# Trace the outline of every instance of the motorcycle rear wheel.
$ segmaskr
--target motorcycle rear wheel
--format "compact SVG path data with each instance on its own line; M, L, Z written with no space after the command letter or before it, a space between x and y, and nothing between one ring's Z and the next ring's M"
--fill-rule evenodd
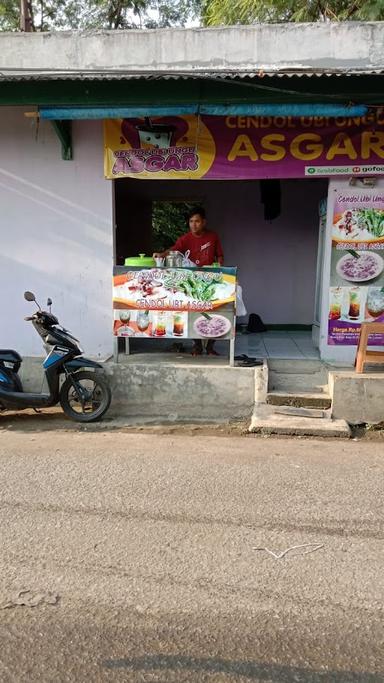
M111 401L111 391L109 385L105 379L97 373L89 371L79 371L64 381L60 391L60 403L63 410L67 416L74 420L85 423L97 421L101 419L108 409Z

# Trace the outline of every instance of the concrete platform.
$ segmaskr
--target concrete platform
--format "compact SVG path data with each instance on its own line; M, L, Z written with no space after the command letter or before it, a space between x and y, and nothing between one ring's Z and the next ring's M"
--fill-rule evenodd
M258 371L262 372L263 368L234 368L222 364L219 359L214 363L207 363L191 357L179 364L174 362L149 363L133 362L130 356L127 362L107 363L105 369L110 379L113 397L110 412L114 416L146 416L175 421L180 420L216 420L227 421L233 419L243 419L251 416L255 401L255 383Z
M275 414L265 417L252 416L249 432L254 433L301 436L328 437L340 437L349 438L351 433L347 421L341 420L320 419L308 417L300 417L292 415Z
M353 371L338 371L329 373L329 388L332 399L332 416L337 419L342 418L346 420L351 424L359 424L364 423L375 424L384 421L384 369L380 370L359 374Z

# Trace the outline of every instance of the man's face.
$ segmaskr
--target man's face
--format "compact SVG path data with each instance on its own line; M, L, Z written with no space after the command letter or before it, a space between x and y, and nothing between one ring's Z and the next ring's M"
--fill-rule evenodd
M204 231L206 223L206 220L199 214L195 214L189 218L189 227L191 232L195 235L199 235Z

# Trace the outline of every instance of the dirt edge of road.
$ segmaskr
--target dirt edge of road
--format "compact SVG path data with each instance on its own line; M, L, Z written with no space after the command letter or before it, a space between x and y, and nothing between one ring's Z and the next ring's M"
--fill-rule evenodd
M200 436L204 435L228 437L233 436L256 439L265 438L274 438L287 439L298 438L302 439L314 437L273 435L260 433L252 434L248 433L249 420L239 420L227 423L207 423L163 422L151 420L141 420L137 418L106 418L101 422L85 425L68 420L58 408L52 408L37 414L32 410L27 410L19 413L6 411L0 414L0 433L7 431L30 433L54 431L77 432L107 432L114 431L135 433L160 434L181 434L191 436ZM384 421L377 425L358 425L352 426L351 438L370 441L384 441ZM333 437L316 437L328 440Z

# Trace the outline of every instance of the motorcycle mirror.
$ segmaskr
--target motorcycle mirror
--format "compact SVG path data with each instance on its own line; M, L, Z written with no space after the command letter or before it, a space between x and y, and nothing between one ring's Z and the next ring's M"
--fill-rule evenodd
M32 301L36 301L35 295L31 292L30 291L26 291L25 293L24 291L24 296L25 300L32 302Z
M52 304L52 302L51 298L48 298L47 301L47 306L49 306L49 308Z

